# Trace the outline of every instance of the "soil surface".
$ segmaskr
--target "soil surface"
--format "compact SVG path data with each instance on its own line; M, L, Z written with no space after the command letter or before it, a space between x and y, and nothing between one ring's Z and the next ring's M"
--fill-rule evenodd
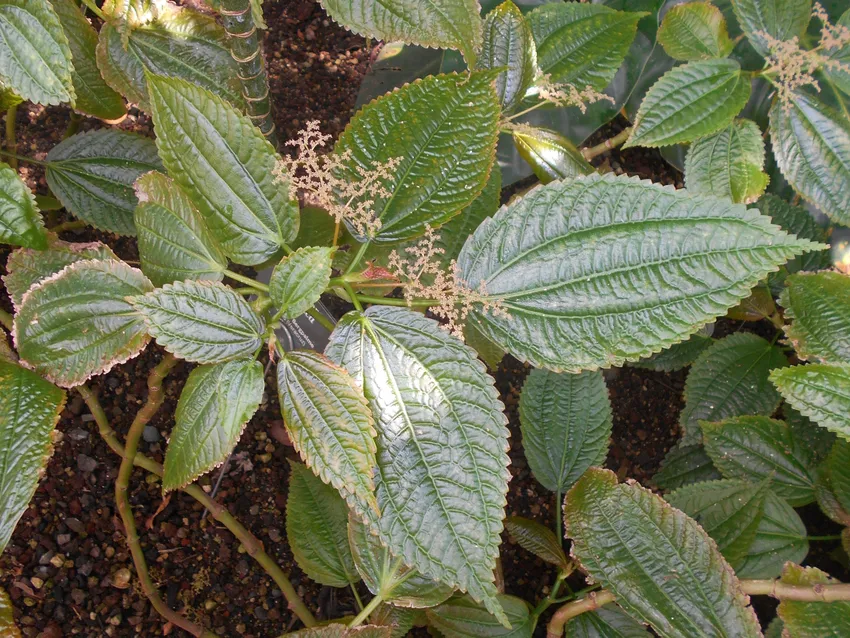
M26 637L57 638L64 636L183 636L187 634L164 623L139 590L112 493L120 459L101 441L89 410L78 394L72 391L58 427L60 435L43 481L0 561L0 583L12 597L18 622ZM179 492L164 501L159 484L138 468L133 475L131 499L150 571L167 603L225 637L266 638L299 626L280 591L224 527L216 523L195 501ZM265 40L280 139L292 139L308 120L319 119L325 132L337 136L350 118L361 78L371 57L363 39L338 28L312 0L265 0L265 12L270 28ZM338 617L356 611L351 591L317 586L298 569L285 540L285 507L289 469L285 459L297 457L283 432L273 367L267 366L267 393L229 463L198 481L210 492L220 478L215 497L250 529L287 573L307 605L321 618ZM614 410L613 438L606 464L622 479L630 477L647 484L679 434L678 422L686 371L667 374L627 368L605 372ZM526 516L551 526L554 514L554 497L532 478L523 454L517 415L518 395L529 369L508 356L494 375L511 423L511 477L506 514ZM164 353L152 344L143 355L91 381L111 422L122 438L146 395L146 375ZM501 552L505 591L534 602L547 593L555 574L547 565L506 539ZM39 159L60 140L68 122L68 110L25 105L19 110L19 152ZM603 154L594 161L607 169L681 186L681 177L652 150L632 149ZM165 402L146 431L139 450L161 462L176 402L192 365L181 362L168 377ZM99 239L108 243L122 259L138 260L134 240L87 230L63 233L62 238L73 242ZM847 572L822 544L813 544L808 564L817 564L842 579ZM802 512L811 534L834 534L837 529L812 506ZM41 168L23 164L20 171L37 193L48 193ZM134 110L121 127L144 134L152 134L149 117ZM617 121L591 141L595 143L616 133L624 124ZM773 605L761 597L757 607L764 619L771 616ZM721 330L750 329L740 324L722 322ZM10 311L9 299L3 290L0 306ZM578 589L584 585L576 575L569 582ZM0 263L5 264L8 249L0 249ZM83 130L99 126L86 120ZM545 617L537 633L544 636Z

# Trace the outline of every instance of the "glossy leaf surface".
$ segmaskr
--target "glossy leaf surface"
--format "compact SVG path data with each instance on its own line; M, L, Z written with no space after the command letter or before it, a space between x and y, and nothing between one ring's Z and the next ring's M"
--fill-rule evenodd
M582 614L570 620L565 627L565 635L571 638L650 638L651 634L644 628L642 624L633 619L618 607L612 604L587 613Z
M671 490L703 481L710 481L722 478L707 454L702 444L685 445L681 440L677 445L670 449L662 462L660 470L653 477L653 483L658 487L665 490Z
M274 269L269 284L269 294L273 303L283 311L283 317L287 319L295 319L314 305L327 287L330 280L334 248L322 247L303 247L283 259Z
M537 68L536 61L536 48L531 29L517 6L511 0L507 0L487 14L483 27L483 44L478 63L479 69L499 69L507 66L496 78L496 92L504 112L509 112L518 105L533 82Z
M768 44L761 33L766 33L778 40L789 40L796 36L802 36L810 20L812 5L811 0L783 0L779 2L774 2L763 0L733 0L731 3L741 28L754 48L762 55L768 54Z
M819 364L813 364L773 371L771 380L787 402L802 414L818 424L846 439L850 440L850 366L834 366Z
M524 549L532 553L543 560L560 568L566 568L568 562L560 541L550 529L533 520L516 516L505 519L505 527L512 539Z
M726 27L726 21L721 11L709 2L689 2L673 6L665 15L658 33L658 39L667 54L674 59L685 61L726 57L733 50L733 44L729 37Z
M776 611L784 624L784 633L795 638L823 638L828 636L837 637L850 634L850 601L839 601L830 603L783 600ZM803 567L788 563L783 573L781 582L800 587L811 587L821 584L835 584L839 582L829 577L826 573L814 567Z
M10 244L40 250L47 248L47 236L41 216L36 206L35 199L28 186L22 181L17 172L8 165L0 161L0 243Z
M632 362L630 366L664 372L670 372L679 370L693 364L703 352L713 344L715 340L710 335L696 333L685 341L673 345L644 359Z
M566 138L555 131L540 128L522 127L512 131L513 140L521 157L531 166L535 175L545 184L557 179L571 178L592 173L594 169L577 148Z
M786 317L793 322L785 328L786 335L801 359L812 359L825 362L850 364L850 276L837 272L797 273L788 278L787 287L780 298L780 303L786 310Z
M461 638L531 638L532 632L528 605L520 598L499 594L498 598L512 627L510 630L503 627L493 615L468 597L456 597L437 607L430 609L426 612L429 624L445 635Z
M736 567L736 573L739 578L754 579L775 578L780 575L786 562L801 563L808 553L809 547L806 528L797 512L783 499L770 491L765 498L763 515L756 531L755 537L744 558Z

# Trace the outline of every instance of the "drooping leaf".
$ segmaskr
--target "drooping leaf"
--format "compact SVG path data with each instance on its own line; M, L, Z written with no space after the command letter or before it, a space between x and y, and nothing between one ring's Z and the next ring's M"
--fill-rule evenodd
M348 539L355 566L367 587L375 596L380 595L384 602L408 608L426 608L441 604L452 595L453 588L422 575L395 558L367 526L356 517L353 512L349 512L348 521Z
M150 172L139 178L134 185L139 202L134 214L134 222L138 236L138 244L142 270L158 286L188 279L220 281L227 266L227 260L191 200L174 181L158 172Z
M836 222L846 225L850 223L850 122L845 115L811 95L797 92L791 105L786 108L779 101L770 109L770 134L772 147L778 166L786 180L801 194Z
M99 229L125 235L136 235L133 214L138 201L132 185L138 177L152 170L164 170L153 141L135 134L115 129L104 129L71 136L50 150L47 156L46 178L51 191L74 216Z
M47 245L47 236L41 216L36 206L33 194L14 169L0 161L0 243L11 244L39 250L45 249Z
M482 42L482 24L479 14L479 6L477 0L432 0L424 4L418 0L396 0L389 4L376 0L321 0L322 5L330 17L347 29L365 37L371 37L388 42L398 41L427 47L457 49L461 51L469 65L473 66Z
M550 529L532 520L522 517L512 516L505 519L505 527L512 539L524 549L532 553L543 560L562 569L566 568L568 561L560 541Z
M601 464L606 456L612 429L613 418L607 387L600 371L577 374L562 374L535 368L529 375L522 389L519 406L519 414L525 455L534 476L547 490L563 494L575 483L588 467Z
M335 249L327 247L303 247L283 259L274 269L269 284L269 294L273 303L283 311L283 318L294 319L304 313L317 302L330 281L333 256Z
M65 392L44 380L33 372L13 363L0 360L0 396L4 397L0 405L0 553L4 550L20 518L27 508L41 477L45 472L48 460L52 452L52 434L66 400Z
M358 582L359 578L350 548L347 530L348 510L345 503L332 487L324 484L305 465L290 460L291 469L286 510L286 526L287 538L298 565L312 580L331 587L344 587Z
M832 637L837 638L850 634L850 601L839 601L827 603L781 600L777 612L784 624L783 634L799 638L821 638ZM837 580L831 578L824 572L814 567L803 567L789 563L785 567L781 579L782 583L800 587L812 587L817 585L838 584Z
M65 268L69 264L86 260L117 260L118 258L108 246L99 242L83 243L68 243L57 239L55 235L49 235L46 250L36 250L28 248L21 248L11 253L6 264L7 274L3 276L3 281L14 306L19 307L25 294L33 285Z
M383 603L369 616L369 622L375 625L384 626L390 626L391 629L390 638L405 638L414 626L426 624L424 610L400 607Z
M635 37L638 22L647 13L617 11L600 4L558 3L547 3L529 13L527 19L531 27L537 47L538 64L542 72L550 75L553 82L572 85L580 90L588 86L598 91L604 89L613 78L623 61Z
M707 454L725 478L738 478L756 482L772 476L771 490L794 506L803 506L815 500L813 469L807 466L800 442L794 439L792 431L786 423L763 416L741 416L712 423L701 421Z
M493 84L496 71L478 71L471 74L454 74L430 76L396 90L368 104L355 115L336 143L336 153L350 152L350 156L340 169L339 178L351 180L362 179L357 168L371 168L397 158L401 161L388 178L379 183L390 196L374 195L373 211L382 224L374 239L378 242L390 242L409 239L424 233L426 224L435 227L448 221L466 207L481 193L488 179L495 155L499 107ZM417 126L408 125L416 120Z
M658 41L663 46L666 53L672 58L685 61L726 57L732 50L734 46L728 35L725 18L720 10L708 2L689 2L674 6L666 13L658 32Z
M785 326L785 333L801 359L812 359L828 363L850 364L850 276L837 272L799 273L790 276L787 281L787 287L780 298L780 303L786 310L786 318L793 320L790 326Z
M5 589L0 588L0 634L8 638L21 638L21 634L14 620L14 613L11 601Z
M782 409L785 421L791 429L793 437L800 442L801 450L805 455L805 462L810 467L814 467L820 464L828 455L837 437L835 433L819 426L808 418L804 416L786 402Z
M477 352L479 357L487 366L490 371L496 371L500 364L506 353L504 349L484 335L474 324L466 324L463 328L464 342Z
M617 601L632 618L648 623L661 638L688 638L697 635L761 637L758 621L732 570L706 532L692 519L669 505L660 497L634 483L618 484L613 472L592 467L566 496L564 514L567 535L574 541L572 553L591 577L613 593Z
M430 625L446 636L452 636L458 638L531 638L533 629L530 617L530 611L526 602L517 597L499 594L498 599L511 625L511 629L505 628L491 613L468 597L456 597L437 607L427 610L426 614Z
M686 445L680 441L677 445L670 449L662 462L659 472L654 475L653 481L656 486L665 490L672 490L703 481L711 481L722 478L706 452L702 444Z
M496 78L496 92L503 112L509 112L520 103L526 92L533 82L537 68L536 49L531 29L518 7L511 0L507 0L487 14L483 27L483 44L478 63L478 69L498 69L506 67Z
M127 111L122 97L106 84L97 65L96 52L98 34L86 18L74 0L49 0L62 26L64 33L67 38L73 62L71 72L72 82L76 96L75 110L108 121L118 121L126 115Z
M618 607L612 604L572 618L565 626L565 635L571 638L651 638L651 634L645 629L643 625L632 618Z
M49 0L0 0L0 82L26 100L45 105L57 105L61 103L74 103L75 95L72 79L72 54L59 19Z
M827 470L829 474L830 486L838 502L845 511L850 512L850 443L843 440L838 440L834 445L828 457L827 464Z
M288 185L273 175L277 159L274 149L247 117L212 93L180 79L148 75L148 82L159 153L170 176L183 188L200 210L211 232L227 255L235 262L246 265L255 265L267 260L298 234L298 204L289 199Z
M771 380L786 401L802 414L821 426L850 441L850 366L834 366L819 364L811 364L804 366L796 366L782 370L775 370L771 375Z
M364 625L354 628L349 629L345 624L333 623L328 625L314 627L284 634L284 636L292 638L391 638L391 627L386 626Z
M15 344L21 359L47 379L64 388L82 384L91 376L103 373L139 354L148 342L144 322L125 299L130 296L143 295L154 287L141 271L114 260L89 260L72 263L59 272L38 282L23 296L15 321Z
M690 445L701 441L699 421L716 421L739 415L770 415L776 410L781 399L770 383L769 376L771 370L788 365L787 360L781 349L752 333L735 333L716 342L702 353L690 370L684 390L685 406L680 416L680 424L684 430L683 442Z
M158 344L181 359L199 363L218 363L251 356L262 345L265 326L264 320L253 311L245 299L230 288L218 282L200 281L179 281L172 284L168 284L145 295L133 297L130 303L144 319L149 333L155 338Z
M693 143L688 151L685 162L685 185L690 190L701 193L727 197L737 203L753 203L762 195L769 182L769 177L763 171L765 156L764 142L759 128L753 121L742 119L734 122L716 134L700 139Z
M631 366L663 372L671 372L679 370L693 364L704 351L712 345L715 341L711 336L698 332L685 341L673 345L644 359L631 363Z
M812 0L783 0L779 3L765 0L733 0L731 3L741 28L754 48L764 57L768 52L767 42L762 34L765 33L780 41L789 40L796 36L802 36L805 32L810 20L812 9Z
M566 138L555 131L541 128L523 127L514 129L512 133L513 140L521 157L529 164L537 177L545 184L557 179L572 178L593 173L594 169L577 148Z
M377 424L377 470L375 478L381 519L372 523L392 553L423 574L470 593L504 621L492 575L500 541L508 479L507 434L502 408L490 378L472 350L440 329L436 322L404 308L373 306L364 313L352 312L343 318L332 335L326 354L345 367L363 388Z
M790 257L821 245L791 237L753 211L720 199L697 196L623 176L592 176L540 186L505 207L482 225L466 243L458 260L460 277L476 291L483 283L488 301L500 301L508 316L476 310L469 316L489 338L519 358L550 369L575 372L637 360L683 340L746 296L758 281Z
M766 285L760 284L752 289L750 295L734 307L727 312L727 318L738 321L757 322L773 316L777 310L771 291Z
M697 483L678 489L665 497L670 504L695 519L710 536L717 542L718 548L735 570L741 564L754 540L764 512L766 499L770 489L770 476L758 483L754 483L739 479L730 479Z
M374 422L371 411L361 390L345 370L335 365L321 354L309 351L290 351L283 356L277 368L281 410L287 430L295 448L317 476L340 492L352 509L362 516L368 515L366 511L380 512L376 498L373 468L377 465Z
M801 563L808 553L809 547L806 528L797 512L783 499L769 491L764 503L764 512L756 532L755 537L744 558L735 568L738 578L754 579L775 578L780 575L786 562Z
M838 498L832 485L831 472L830 464L828 462L816 469L815 495L819 507L824 515L839 525L850 526L850 512L844 508Z

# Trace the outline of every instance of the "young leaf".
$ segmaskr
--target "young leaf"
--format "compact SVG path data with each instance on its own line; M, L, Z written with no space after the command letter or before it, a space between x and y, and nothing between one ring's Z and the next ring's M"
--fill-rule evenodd
M557 132L547 129L524 126L511 130L512 137L520 156L529 164L537 177L545 184L557 179L572 178L593 173L594 169L577 148L566 138Z
M218 282L200 281L184 281L166 285L145 295L133 297L130 301L138 313L143 316L149 332L163 348L182 359L198 363L217 363L252 356L262 344L265 327L265 321L254 312L244 298L230 288Z
M291 638L391 638L392 628L388 626L362 625L358 627L350 629L344 624L332 623L327 625L314 627L284 634L284 636Z
M424 4L419 0L395 0L389 4L376 0L320 0L323 7L331 18L349 30L368 38L372 37L387 42L399 41L426 47L457 49L461 51L469 66L474 66L476 55L482 44L482 24L479 14L479 6L477 0L432 0Z
M755 537L742 561L735 567L736 574L739 578L754 579L775 578L780 575L786 562L801 563L808 553L809 547L806 528L796 511L783 499L769 490L764 503L764 513L756 531Z
M335 249L327 247L303 247L283 259L274 269L269 282L269 294L272 302L282 310L284 318L294 319L304 313L318 301L330 281L333 256Z
M47 246L47 236L41 216L36 206L34 196L15 170L5 163L0 162L0 243L11 244L38 250L44 250Z
M336 143L335 152L351 154L340 170L339 177L352 180L362 179L359 170L400 158L400 164L380 184L390 196L374 195L373 210L382 223L374 239L380 243L410 239L424 233L426 224L436 228L451 219L479 195L487 182L495 155L500 109L493 85L497 71L479 71L474 73L429 76L394 91L368 104L355 115ZM408 125L415 119L417 126Z
M530 27L518 7L511 0L507 0L488 13L484 21L483 32L483 44L478 63L478 69L498 69L506 67L496 78L496 90L503 112L509 112L521 102L527 90L533 82L537 70L535 42Z
M726 197L737 203L753 203L762 195L769 182L769 177L763 171L765 156L764 142L760 130L756 124L749 120L737 120L716 134L698 140L691 145L685 160L685 185L690 190L707 194Z
M73 387L138 355L148 342L144 322L125 299L130 296L143 295L154 287L141 271L114 260L74 262L57 273L38 282L23 296L15 321L14 338L21 361L61 387Z
M21 638L21 633L14 621L14 613L11 601L5 589L0 588L0 634L8 638Z
M122 97L106 84L97 65L96 52L98 34L86 18L74 0L51 0L52 6L60 22L67 38L73 61L72 82L76 95L75 110L108 121L118 121L126 115L127 111Z
M653 482L659 488L665 490L672 490L696 483L718 479L722 478L701 444L686 445L681 440L677 445L670 449L662 462L659 472L654 475Z
M371 411L361 390L345 370L336 366L323 355L309 351L290 351L281 358L277 370L281 409L287 431L294 446L305 462L321 480L337 489L352 509L362 516L368 516L367 511L380 512L374 492L373 468L377 465L374 422Z
M779 3L765 0L733 0L731 4L741 28L754 48L763 56L767 55L769 48L763 34L765 33L780 41L788 40L804 34L809 23L812 10L812 0L783 0Z
M134 210L138 202L132 185L142 174L155 170L164 170L153 140L116 129L103 129L72 136L51 149L47 156L46 178L51 191L73 215L99 229L125 235L136 235L133 217Z
M561 542L550 529L532 520L521 517L508 517L505 521L505 527L512 539L524 549L532 553L545 561L562 569L567 567L568 561L562 547Z
M786 180L804 197L813 203L834 221L845 225L850 224L850 122L846 116L811 95L797 92L793 104L787 107L778 102L770 109L770 138L777 164Z
M615 605L608 605L590 612L581 614L571 619L565 626L565 635L571 638L651 638L651 634L645 629L643 625L635 620Z
M430 626L445 635L457 638L531 638L533 628L527 603L518 597L499 594L497 599L503 608L512 628L507 629L489 612L468 597L456 597L435 608L428 609L426 613Z
M607 388L601 372L586 372L579 374L560 374L541 369L531 371L522 389L519 406L519 412L523 445L528 462L534 476L546 489L563 495L589 467L601 464L606 457L613 419Z
M680 416L680 424L684 430L683 442L689 445L701 442L699 421L718 421L732 416L758 414L768 416L776 410L781 399L770 383L769 376L771 370L788 365L787 360L781 349L752 333L735 333L716 342L699 357L689 372L684 391L685 406Z
M777 612L784 624L784 634L796 638L824 638L828 636L837 637L850 635L850 601L837 601L828 603L784 600L779 603ZM803 587L812 587L821 584L833 584L838 583L824 572L814 567L803 567L789 563L786 566L782 576L781 583Z
M187 195L174 181L158 172L150 172L139 178L134 185L139 202L134 214L142 270L157 286L188 279L221 281L227 265L226 258L208 229L203 219Z
M705 350L712 346L715 341L710 335L696 333L685 341L673 345L644 359L629 364L634 367L663 372L671 372L679 370L693 364Z
M409 309L373 306L364 313L352 312L345 316L334 331L326 352L332 360L345 367L363 388L377 424L377 471L375 479L381 519L372 523L392 553L423 574L470 593L503 621L505 617L496 596L493 571L500 541L508 479L507 434L504 415L492 381L471 349L440 329L437 323Z
M194 368L190 374L180 396L175 413L175 424L166 450L162 483L163 493L182 488L212 469L222 464L235 447L245 426L259 406L264 389L263 366L259 361L239 360Z
M717 542L718 548L729 563L736 569L741 564L754 540L763 515L770 484L770 476L759 483L751 483L745 480L731 479L698 483L678 489L665 497L670 504L695 519L710 536Z
M726 21L721 11L709 2L690 2L672 7L665 15L657 36L667 55L677 60L687 61L726 57L732 50L734 45L730 39L726 27Z
M118 260L118 258L108 246L99 242L83 243L68 243L57 239L55 235L48 235L48 242L45 250L36 250L28 248L21 248L11 253L6 264L7 274L3 276L3 281L14 306L19 308L25 294L34 284L60 271L67 266L78 261L91 260Z
M821 426L850 441L850 366L834 366L818 364L811 364L804 366L797 366L772 372L770 378L785 400L802 414Z
M355 566L367 587L375 596L380 595L384 602L408 608L426 608L441 604L452 595L454 589L430 578L425 577L396 559L367 526L356 517L352 511L348 514L348 539Z
M477 291L483 283L487 300L500 301L508 316L475 310L470 315L487 337L521 359L550 369L575 372L637 360L683 340L746 296L759 280L793 255L822 246L786 234L756 212L724 200L698 196L623 176L591 176L540 186L506 206L478 228L465 245L458 259L460 277Z
M638 22L647 13L616 11L600 4L558 3L547 3L529 13L527 19L531 27L537 47L538 65L543 73L550 75L553 82L572 85L580 90L588 86L598 91L602 90L610 83L623 61L635 37Z
M303 464L290 460L291 469L286 510L286 529L288 542L299 567L313 580L325 586L342 587L357 583L359 579L349 545L347 532L348 510L344 502L334 489L324 484Z
M564 515L567 535L574 540L572 553L594 580L610 590L627 613L635 619L648 623L662 638L701 635L730 635L755 638L761 635L756 617L732 570L706 532L692 519L669 505L660 497L634 483L618 484L615 473L593 467L579 480L566 497Z
M814 479L811 468L806 465L800 443L794 439L791 429L786 423L763 416L742 416L712 423L704 421L700 423L704 435L706 451L725 478L736 478L759 481L772 476L771 490L794 506L802 506L814 501Z
M0 405L0 493L0 553L4 550L20 518L26 510L46 467L52 448L52 434L66 400L65 392L44 380L36 374L13 363L0 360L0 396L4 397Z
M828 363L850 364L850 276L837 272L803 273L791 275L787 281L787 287L780 298L780 303L786 310L786 317L794 321L791 325L785 327L785 332L801 359L813 359Z
M45 105L57 105L61 103L74 103L75 95L71 74L72 70L72 54L59 19L49 0L0 0L0 82L26 100Z
M289 199L288 186L273 175L277 160L274 149L247 117L212 93L180 79L149 75L148 82L159 153L170 175L186 192L202 213L212 234L232 260L243 265L256 265L272 257L286 243L298 235L298 204Z

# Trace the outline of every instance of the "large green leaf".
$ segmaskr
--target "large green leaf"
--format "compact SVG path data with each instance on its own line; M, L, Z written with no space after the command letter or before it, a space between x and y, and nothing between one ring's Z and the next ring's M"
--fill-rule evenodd
M272 302L282 310L284 318L294 319L304 313L317 302L330 281L333 256L335 249L327 247L305 247L297 250L292 254L284 258L274 269L269 282L269 294Z
M685 185L690 190L720 197L727 197L737 203L753 203L762 195L769 182L769 177L763 171L765 156L764 141L760 130L756 124L749 120L737 120L716 134L698 140L691 145L685 160Z
M290 460L291 469L286 510L286 529L288 542L299 567L313 580L326 586L343 587L357 583L360 579L356 570L347 535L348 511L345 503L335 490L322 482L303 464Z
M349 512L348 523L348 539L355 566L367 587L376 596L380 595L384 602L408 608L426 608L441 604L452 595L453 588L427 577L423 576L394 557L382 543L379 537L373 534L367 525L360 521L353 512Z
M818 465L828 456L837 437L833 432L819 426L786 403L782 408L784 419L791 429L795 439L799 441L805 456L805 462L810 468Z
M714 466L710 458L701 444L685 445L681 440L677 445L670 449L662 462L660 470L653 477L653 483L658 487L665 490L671 490L703 481L711 481L722 477Z
M834 445L828 457L827 464L827 470L829 473L829 480L830 486L838 502L844 510L850 512L850 443L843 440L839 440Z
M774 578L779 577L786 562L801 563L808 553L809 547L806 528L797 512L783 499L769 490L764 503L764 513L756 531L754 539L742 561L737 565L735 571L739 578L753 579Z
M59 18L48 0L0 0L0 82L26 100L47 105L56 105L62 103L74 103L75 95L72 79L72 55Z
M612 429L613 417L607 388L601 372L586 372L579 374L564 374L536 368L529 375L522 389L519 405L519 414L525 455L534 476L546 489L561 494L569 489L588 467L601 464L606 456Z
M375 478L381 519L372 523L392 553L421 573L468 592L505 620L496 596L493 571L500 541L508 479L507 434L502 407L490 378L472 350L440 329L436 322L408 309L374 306L363 313L351 312L337 325L327 349L328 357L345 367L362 386L377 423L377 472Z
M154 287L141 271L114 260L76 262L34 285L23 297L15 319L15 343L21 359L47 379L63 387L72 387L138 355L148 342L144 322L125 298L144 294Z
M796 366L782 370L775 370L771 375L771 380L787 402L802 414L821 426L850 441L850 366L835 366L819 364L811 364L804 366Z
M8 638L21 638L21 634L14 620L14 609L10 599L5 589L0 588L0 634Z
M811 95L797 92L791 105L786 108L779 101L770 109L770 137L777 164L786 180L804 197L813 203L837 223L850 224L850 122L845 115Z
M565 635L571 638L651 638L651 634L639 623L615 605L609 605L593 611L581 614L571 619L565 626Z
M572 553L594 581L609 589L629 615L650 625L661 638L691 638L695 636L718 636L761 637L758 621L732 570L706 532L692 519L669 505L660 497L634 483L618 484L614 472L595 468L588 471L569 492L565 501L564 515L567 535L574 540Z
M789 365L781 349L752 333L735 333L716 342L702 353L689 372L684 392L685 406L680 416L680 424L684 430L684 442L689 445L701 442L699 421L717 421L733 416L754 414L771 415L777 408L781 399L769 381L769 374L772 369Z
M758 281L790 257L821 246L786 234L756 212L720 199L697 196L624 176L592 176L540 186L503 208L495 216L481 225L467 242L458 260L461 278L475 290L484 284L487 300L499 301L509 316L476 310L469 319L478 323L486 336L519 358L547 368L574 372L633 361L683 340L746 296Z
M158 172L149 172L136 181L135 188L139 203L134 214L142 270L158 286L182 280L191 279L220 281L227 266L226 258L208 229L202 217L186 194L174 181Z
M201 366L192 370L180 395L175 414L175 422L166 451L162 484L164 492L182 488L212 469L222 464L236 445L245 426L260 404L264 388L263 367L259 361L240 360L212 365Z
M815 501L813 469L806 464L806 455L800 442L794 438L792 430L786 423L763 416L742 416L712 423L701 421L706 451L725 478L738 478L753 481L760 481L772 476L771 490L794 506L801 506Z
M130 300L136 310L143 316L149 332L156 340L159 345L180 358L197 363L217 363L252 356L262 346L265 327L265 321L254 312L244 298L230 288L218 282L200 281L180 281L164 286L145 295L134 297Z
M751 90L750 75L742 71L738 62L730 59L691 62L674 68L662 76L648 91L636 115L633 132L624 147L641 146L658 147L693 141L721 130L730 124L747 103Z
M581 153L567 138L552 130L522 126L511 131L514 143L520 155L531 167L537 177L545 184L557 179L571 178L592 173L594 169Z
M217 96L182 79L148 76L152 110L160 156L171 177L186 191L203 215L212 233L228 256L237 263L251 265L262 263L279 251L282 246L298 234L298 204L289 199L288 185L273 176L278 157L272 146L246 116Z
M28 248L21 248L11 253L6 263L7 274L3 276L3 281L14 306L19 307L26 292L36 283L60 271L68 265L75 262L94 259L99 260L119 259L108 246L99 242L83 243L68 243L57 239L55 235L48 235L48 243L45 250L36 250Z
M346 28L367 38L372 37L389 42L398 41L427 47L459 49L471 66L475 63L476 55L482 44L482 27L477 0L430 0L426 3L419 0L398 0L388 3L377 0L320 0L323 7L334 20Z
M454 74L431 76L407 85L368 104L354 116L334 147L337 153L350 153L340 169L339 178L350 180L362 179L360 171L399 157L400 163L380 185L389 195L374 194L373 209L381 224L374 241L387 242L409 239L422 234L426 225L435 227L445 223L473 201L485 187L493 163L498 132L499 104L493 85L496 71L479 71L471 74Z
M816 474L815 494L818 505L821 510L828 518L842 526L850 526L850 512L842 506L832 485L831 470L831 464L827 462L817 469Z
M769 492L770 477L757 484L738 479L730 479L697 483L678 489L665 497L670 504L695 519L710 536L717 542L718 548L735 569L741 564L754 540L764 512L766 498Z
M11 244L39 250L45 249L47 245L47 239L42 218L37 208L34 196L15 170L5 163L0 162L0 243Z
M51 149L47 156L46 178L51 191L73 215L99 229L126 235L136 235L133 219L134 210L138 202L133 186L137 178L151 170L164 170L153 141L135 134L115 129L103 129L72 136Z
M152 14L145 23L131 28L123 23L107 23L102 27L97 48L97 60L104 78L109 85L145 110L151 109L145 77L146 71L156 75L181 78L210 91L239 108L244 103L238 78L238 67L231 55L225 31L212 17L169 4L158 8L156 18Z
M324 481L339 491L352 509L365 517L368 510L380 513L374 491L373 469L377 465L374 422L371 411L361 390L345 370L335 365L323 355L309 351L293 351L285 354L279 362L277 370L281 409L286 428L295 448L307 465Z
M643 12L630 12L616 11L601 4L547 3L528 14L527 18L532 30L537 47L538 64L542 72L550 75L553 82L570 84L580 89L590 86L599 91L605 88L613 78L626 56L636 34L638 21L647 14Z
M72 81L76 96L75 109L79 111L107 121L118 121L126 115L127 111L122 97L106 84L97 65L96 52L98 34L83 14L75 0L51 0L51 4L61 24L68 41L73 60Z
M531 638L533 629L528 606L526 602L517 597L499 594L498 601L503 608L512 628L507 630L493 615L468 597L456 597L437 607L427 610L426 614L430 625L443 635L458 638Z
M850 601L822 602L810 602L783 600L776 611L784 623L783 635L793 636L793 638L839 638L850 634ZM831 578L824 572L814 567L803 567L789 563L783 572L781 582L786 584L803 588L817 587L818 585L837 584L836 580Z
M792 319L793 323L785 328L785 333L801 359L813 359L824 362L850 364L850 276L837 272L796 273L788 278L787 287L780 298L780 303L786 310L786 317Z
M543 560L563 570L568 568L569 563L562 547L561 540L548 528L535 521L521 517L512 516L505 519L505 527L512 539L524 549L532 553Z
M710 335L699 332L691 336L687 340L673 345L644 359L631 363L631 366L663 372L670 372L679 370L693 364L704 351L711 346L715 341Z
M504 112L509 112L520 103L534 80L537 69L535 43L531 29L518 7L511 0L507 0L488 13L484 21L483 34L483 44L478 63L479 69L499 69L506 67L496 78L496 92Z
M783 0L778 2L766 0L733 0L731 3L741 28L754 48L762 55L768 54L768 46L763 34L767 34L780 41L789 40L796 36L802 36L805 32L810 20L812 9L812 0Z
M36 374L13 363L0 360L0 396L4 397L0 405L0 553L4 550L18 521L25 511L45 470L52 449L53 431L66 400L65 392L44 380Z
M669 56L677 60L694 60L726 57L732 50L734 45L730 39L726 27L726 21L721 11L709 2L689 2L672 7L665 15L658 32L658 41Z

